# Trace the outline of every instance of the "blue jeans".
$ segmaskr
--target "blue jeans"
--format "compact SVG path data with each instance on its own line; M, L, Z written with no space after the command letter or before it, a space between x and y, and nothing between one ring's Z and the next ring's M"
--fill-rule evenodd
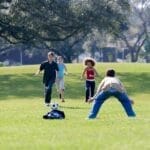
M45 103L50 103L51 101L52 88L54 83L54 81L49 81L48 85L45 84Z
M126 112L126 114L130 117L135 117L136 115L132 108L131 102L130 101L128 97L125 93L120 93L122 92L117 91L114 89L110 89L110 90L103 92L105 91L100 92L99 94L94 101L93 104L91 111L88 117L89 119L93 119L96 118L97 115L102 105L109 97L113 96L117 98L119 100L123 107Z

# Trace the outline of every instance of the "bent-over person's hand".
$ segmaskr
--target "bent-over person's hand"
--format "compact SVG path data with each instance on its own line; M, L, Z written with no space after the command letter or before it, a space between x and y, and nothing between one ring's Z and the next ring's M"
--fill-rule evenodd
M94 100L94 98L92 97L88 99L88 103L92 103Z

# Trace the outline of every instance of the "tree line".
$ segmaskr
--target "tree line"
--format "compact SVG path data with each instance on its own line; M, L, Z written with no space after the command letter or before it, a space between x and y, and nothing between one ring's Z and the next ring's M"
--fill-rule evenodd
M146 48L149 49L149 15L149 4L147 0L142 0L142 4L140 0L133 1L135 0L116 0L118 1L110 0L42 0L31 0L27 1L21 0L0 0L0 42L1 40L0 54L7 53L10 48L20 45L23 51L28 51L28 53L36 53L40 54L45 52L45 49L54 49L56 53L62 55L69 63L80 54L86 50L82 46L87 42L91 41L95 42L98 49L102 48L105 43L106 39L110 38L114 40L115 43L122 43L123 46L128 48L130 53L131 59L132 62L136 62L143 46L146 45Z

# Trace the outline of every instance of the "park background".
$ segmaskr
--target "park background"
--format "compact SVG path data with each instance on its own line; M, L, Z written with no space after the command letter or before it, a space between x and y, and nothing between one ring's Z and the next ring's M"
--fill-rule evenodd
M38 64L45 60L48 51L53 50L58 55L62 55L64 58L66 63L77 62L81 62L85 56L90 56L101 62L135 62L150 63L150 57L150 4L149 0L119 0L115 1L111 0L47 0L40 1L32 0L27 1L21 0L0 0L0 58L1 66L29 64Z
M63 150L69 149L74 150L98 150L102 149L107 150L150 150L150 145L149 143L150 139L149 129L150 123L150 104L149 100L150 94L150 19L150 4L149 0L27 0L0 0L0 97L0 149L3 150ZM134 108L138 117L133 119L126 116L120 104L113 98L106 102L103 107L100 114L96 120L90 121L86 119L90 109L91 105L84 103L84 81L80 79L81 73L84 67L82 63L83 59L88 56L97 59L96 69L100 75L96 80L96 86L104 76L107 68L114 68L118 76L124 84L130 97L135 101ZM65 78L66 89L65 92L65 103L61 103L58 97L55 86L53 89L53 97L52 102L56 102L60 104L60 109L64 111L66 115L66 120L43 120L42 116L50 110L43 105L43 93L42 74L38 76L34 76L41 62L47 59L47 52L52 50L58 55L63 56L68 69L68 74Z

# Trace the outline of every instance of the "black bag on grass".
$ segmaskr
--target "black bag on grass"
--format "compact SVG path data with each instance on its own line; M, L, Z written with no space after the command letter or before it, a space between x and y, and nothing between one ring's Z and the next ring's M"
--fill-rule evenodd
M47 114L43 116L43 119L65 119L65 115L63 111L57 110L53 110L47 113Z

